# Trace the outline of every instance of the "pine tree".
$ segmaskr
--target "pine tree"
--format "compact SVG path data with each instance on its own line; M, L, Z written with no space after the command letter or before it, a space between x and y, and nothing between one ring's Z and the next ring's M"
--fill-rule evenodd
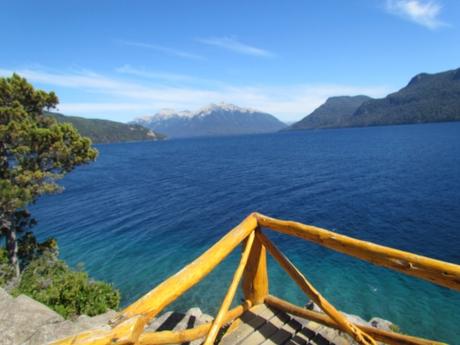
M91 145L90 139L81 136L71 124L59 124L54 120L43 115L43 111L55 108L58 103L58 99L54 92L48 92L37 90L23 78L14 73L11 77L0 78L0 235L4 236L9 259L15 270L17 276L20 272L18 257L18 232L30 226L30 220L26 209L28 205L35 202L40 195L58 192L61 188L57 182L65 173L69 172L77 166L94 160L98 153Z

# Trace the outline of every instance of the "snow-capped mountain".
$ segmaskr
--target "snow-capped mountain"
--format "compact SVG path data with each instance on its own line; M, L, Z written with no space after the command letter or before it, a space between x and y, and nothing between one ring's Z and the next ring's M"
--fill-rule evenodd
M133 123L142 125L146 127L165 134L169 137L180 137L213 136L275 132L287 126L272 115L255 110L246 108L242 108L232 104L222 103L218 104L211 104L194 112L188 111L182 111L178 112L172 109L164 109L152 116L147 116L135 119Z

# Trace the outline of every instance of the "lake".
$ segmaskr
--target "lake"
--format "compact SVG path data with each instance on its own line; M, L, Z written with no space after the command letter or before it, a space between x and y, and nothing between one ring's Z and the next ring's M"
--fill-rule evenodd
M73 266L81 262L93 277L111 282L122 291L123 306L135 300L199 255L251 212L256 211L275 217L311 224L369 241L460 264L460 123L437 124L325 130L216 138L203 138L103 145L97 145L100 155L97 162L77 169L63 179L64 193L41 198L30 210L39 222L35 230L41 239L52 235L58 239L62 258ZM393 321L404 332L454 343L460 340L460 294L453 291L360 261L298 239L274 233L267 230L267 234L337 308L367 319L377 316ZM170 307L180 311L198 305L205 312L215 315L230 282L240 254L238 249L207 278ZM307 303L302 293L273 260L269 260L270 291L300 305Z

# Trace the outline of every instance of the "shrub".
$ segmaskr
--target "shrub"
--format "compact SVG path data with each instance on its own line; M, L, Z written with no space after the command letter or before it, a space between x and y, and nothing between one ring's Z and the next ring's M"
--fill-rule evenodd
M389 327L391 331L397 333L401 333L400 327L399 326L392 323Z
M0 287L4 285L14 277L15 275L14 267L10 264L7 254L6 250L2 248L0 248Z
M50 253L45 252L39 257L31 261L27 267L23 271L20 282L14 293L16 295L23 293L48 306L66 318L82 314L93 316L107 311L107 309L116 309L120 301L120 293L109 284L104 282L91 280L86 272L72 270L66 265L64 261L58 259Z

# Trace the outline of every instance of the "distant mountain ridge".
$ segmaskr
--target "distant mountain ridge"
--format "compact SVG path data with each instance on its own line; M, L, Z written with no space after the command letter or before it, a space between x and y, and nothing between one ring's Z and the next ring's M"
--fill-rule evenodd
M289 128L293 130L319 128L329 128L340 127L346 125L346 122L363 103L373 98L362 95L356 96L341 96L331 97L326 100L326 102L316 109L309 115L298 122L291 125Z
M460 68L433 74L422 73L413 77L405 87L380 99L371 99L355 98L361 96L349 97L346 103L344 97L331 98L309 115L287 129L293 130L319 128L358 127L384 125L455 121L460 121Z
M218 104L211 104L194 112L190 111L182 111L178 112L172 109L164 109L154 115L135 119L132 123L144 126L151 129L165 134L169 137L183 137L214 136L276 132L287 126L270 114L251 109L239 107L232 104L220 103Z
M351 123L354 126L361 126L391 124L420 123L429 122L460 121L460 67L459 69L433 74L421 73L412 78L406 87L381 99L376 99L361 105L354 114Z
M165 136L150 129L134 124L127 124L113 121L98 119L90 119L74 116L69 116L58 113L50 112L45 112L45 115L55 118L58 122L65 123L71 123L79 132L81 134L90 138L95 143L108 143L134 141L161 140L165 138Z

